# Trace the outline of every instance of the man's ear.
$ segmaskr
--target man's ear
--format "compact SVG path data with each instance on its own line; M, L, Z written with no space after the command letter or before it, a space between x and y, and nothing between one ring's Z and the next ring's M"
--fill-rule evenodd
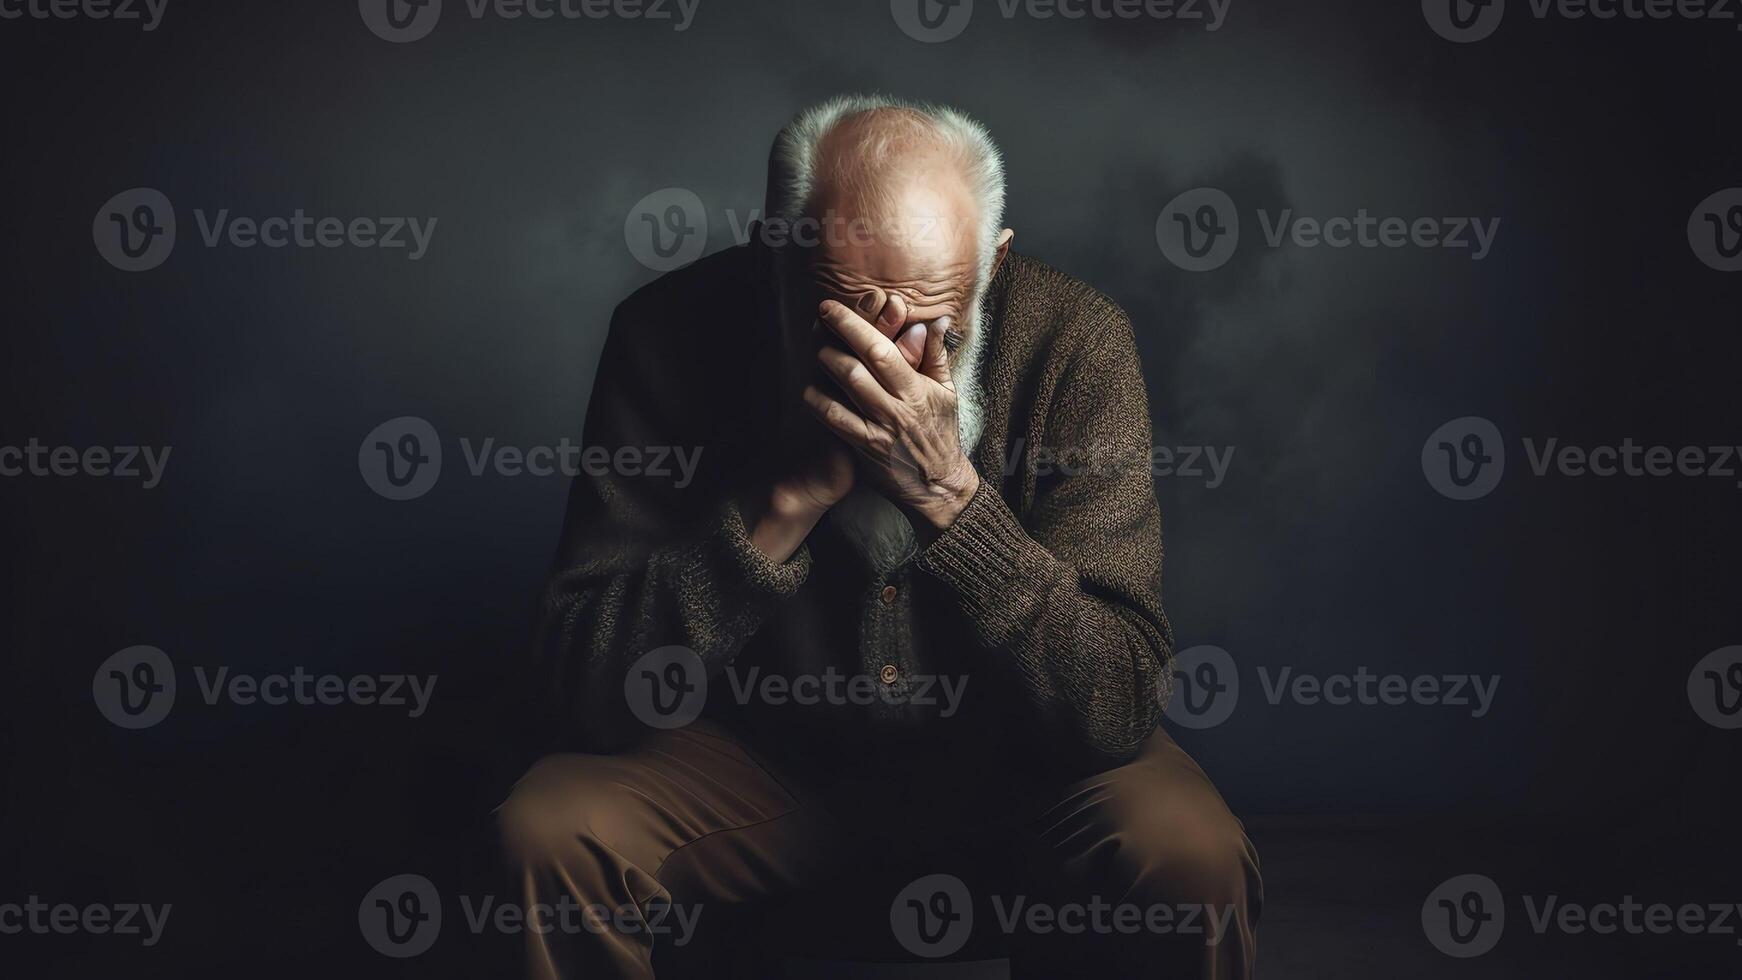
M995 275L1009 253L1010 246L1014 236L1014 230L1005 227L1000 234L995 249L995 255L991 270L991 274Z

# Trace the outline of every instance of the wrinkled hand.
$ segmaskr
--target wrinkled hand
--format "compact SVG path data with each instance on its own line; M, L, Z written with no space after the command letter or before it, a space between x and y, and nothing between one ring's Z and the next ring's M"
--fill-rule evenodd
M948 319L913 326L894 340L854 311L834 300L825 300L819 310L822 321L846 344L848 352L828 345L818 351L819 362L852 402L851 407L813 385L806 388L803 399L821 423L858 454L862 468L894 502L919 516L934 529L948 528L978 489L979 477L959 442L957 396L950 375L945 342Z
M837 440L825 439L820 441L798 461L792 471L776 481L773 490L774 508L794 513L813 513L821 515L847 496L855 482L856 471L851 451Z

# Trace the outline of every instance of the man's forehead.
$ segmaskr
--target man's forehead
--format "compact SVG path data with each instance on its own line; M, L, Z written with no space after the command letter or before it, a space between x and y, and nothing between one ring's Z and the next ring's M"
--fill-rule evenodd
M814 260L819 267L872 280L944 279L972 273L977 228L975 202L958 170L934 162L924 167L903 166L849 183L826 183L813 200L814 214L824 225Z
M858 286L877 286L887 289L909 287L961 287L971 280L974 270L970 255L956 256L920 249L880 244L863 247L822 247L814 254L812 265L813 274L823 285Z
M826 230L812 256L812 265L820 279L888 287L909 283L942 284L971 279L975 268L973 234L959 214L924 208L902 208L899 212L870 215L848 210L837 210L829 217L834 227Z

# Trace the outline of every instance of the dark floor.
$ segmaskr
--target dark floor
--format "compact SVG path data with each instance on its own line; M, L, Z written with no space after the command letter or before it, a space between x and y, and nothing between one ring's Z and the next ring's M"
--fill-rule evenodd
M1259 974L1268 980L1347 980L1352 977L1393 977L1426 980L1477 978L1734 978L1742 976L1742 909L1728 925L1730 935L1568 935L1551 926L1542 935L1534 931L1525 896L1540 910L1548 896L1585 905L1621 902L1628 896L1643 904L1742 904L1742 877L1735 874L1738 845L1715 825L1685 826L1674 832L1544 825L1522 830L1444 825L1405 827L1382 821L1339 821L1259 818L1248 823L1262 859L1267 901L1260 933ZM1423 934L1422 907L1429 893L1445 879L1464 873L1484 873L1501 887L1506 916L1500 940L1489 953L1461 960L1438 951ZM799 960L787 962L786 978L992 980L1009 976L1005 963L994 960L925 964L863 964Z

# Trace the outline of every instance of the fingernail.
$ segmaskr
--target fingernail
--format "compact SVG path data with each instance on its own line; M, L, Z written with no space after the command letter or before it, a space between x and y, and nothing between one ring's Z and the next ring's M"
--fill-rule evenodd
M867 293L860 298L857 303L857 308L862 314L869 315L876 313L878 309L878 298L875 294Z

